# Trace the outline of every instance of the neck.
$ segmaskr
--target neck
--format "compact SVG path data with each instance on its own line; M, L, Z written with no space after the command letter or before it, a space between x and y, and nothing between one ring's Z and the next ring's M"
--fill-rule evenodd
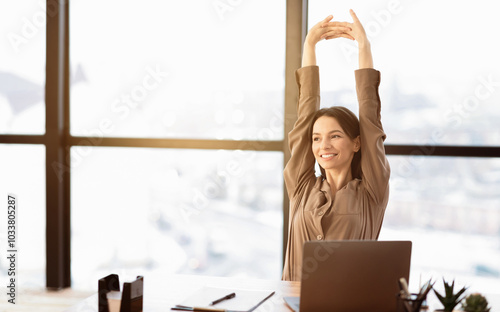
M349 167L339 170L332 169L328 170L325 171L326 175L327 182L329 183L333 194L335 194L339 189L343 188L346 184L352 180L353 180L350 165Z

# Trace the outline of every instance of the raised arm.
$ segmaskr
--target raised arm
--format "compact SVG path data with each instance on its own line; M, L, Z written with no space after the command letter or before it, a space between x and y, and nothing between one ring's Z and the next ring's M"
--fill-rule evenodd
M373 68L373 60L371 50L371 46L364 29L357 16L351 8L350 12L352 19L353 17L353 22L349 26L351 30L346 32L351 36L358 42L359 54L359 69L369 68Z
M363 175L362 180L371 196L376 202L381 203L387 200L388 192L388 186L390 174L390 167L385 154L384 142L386 137L381 121L381 104L378 90L380 82L380 72L374 69L368 68L364 68L355 71L356 88L359 106L360 135L361 141L361 164Z
M319 109L320 101L319 69L316 65L315 45L322 39L330 39L343 37L354 39L345 32L352 30L347 27L347 22L330 22L334 16L330 15L310 29L304 43L303 54L302 67L296 71L296 78L299 89L298 112L298 118L292 130L289 134L289 145L291 153L291 157L285 168L284 175L287 191L291 199L297 191L297 188L306 180L315 177L315 169L314 171L315 159L311 149L311 139L309 136L309 128L314 113Z
M374 69L370 43L363 27L353 10L349 10L354 22L349 27L353 30L348 33L358 42L359 54L359 69L355 71L356 84L356 88L359 106L360 133L361 141L361 152L362 154L361 163L363 174L363 182L371 196L377 203L382 203L387 201L388 193L388 186L390 174L390 167L385 154L384 143L386 136L383 129L381 121L381 104L378 90L380 82L380 72Z

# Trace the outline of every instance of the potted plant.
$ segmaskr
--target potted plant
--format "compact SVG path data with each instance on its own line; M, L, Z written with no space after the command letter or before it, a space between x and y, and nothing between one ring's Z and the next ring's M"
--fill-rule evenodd
M462 303L462 309L466 312L489 312L491 308L489 307L488 306L488 302L486 298L480 294L479 293L475 293L467 296Z
M462 301L463 297L460 296L466 291L467 287L464 287L456 293L454 293L454 280L451 285L449 284L443 279L444 287L445 291L444 295L439 294L434 288L434 292L439 300L443 306L443 309L435 311L446 311L450 312L453 311L454 307L456 306Z

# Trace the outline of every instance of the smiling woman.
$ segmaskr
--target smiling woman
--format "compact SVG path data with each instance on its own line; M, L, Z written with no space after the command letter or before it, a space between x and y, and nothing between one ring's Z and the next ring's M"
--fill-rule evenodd
M378 239L388 200L390 170L383 144L385 137L381 122L378 88L380 81L380 72L374 70L370 47L364 29L354 12L350 10L353 23L341 22L333 22L331 15L311 28L305 40L302 67L296 72L299 89L298 119L289 135L291 157L285 169L284 175L288 194L290 199L290 231L283 274L283 280L301 280L303 243L311 240ZM345 107L335 107L319 110L319 69L316 65L315 49L316 43L323 39L331 39L340 37L357 40L359 48L359 69L355 73L360 120ZM322 173L318 178L315 174L315 159L319 165Z

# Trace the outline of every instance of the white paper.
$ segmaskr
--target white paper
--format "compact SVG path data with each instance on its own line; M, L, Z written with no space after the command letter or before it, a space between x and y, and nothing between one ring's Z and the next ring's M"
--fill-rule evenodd
M205 286L194 293L179 304L181 305L191 307L199 307L230 310L237 311L247 311L253 308L272 293L272 290L252 290L238 289L222 288L207 286ZM210 307L210 303L227 295L233 293L237 294L234 298L222 301Z

